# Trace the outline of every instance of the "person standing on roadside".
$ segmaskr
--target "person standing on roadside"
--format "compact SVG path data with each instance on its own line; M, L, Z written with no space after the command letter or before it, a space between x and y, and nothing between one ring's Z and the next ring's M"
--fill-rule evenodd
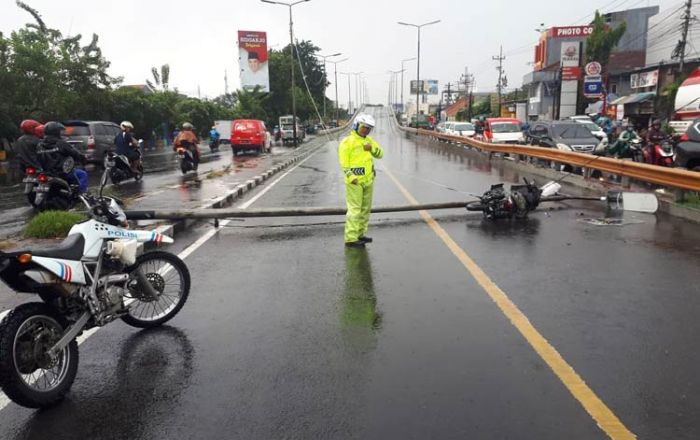
M381 159L384 153L380 146L369 135L375 125L375 119L369 114L359 114L354 122L351 133L341 141L339 148L339 162L345 177L346 197L347 208L344 235L345 245L349 247L364 247L366 243L373 242L372 238L365 235L367 233L371 209L374 179L376 174L373 163L374 158Z

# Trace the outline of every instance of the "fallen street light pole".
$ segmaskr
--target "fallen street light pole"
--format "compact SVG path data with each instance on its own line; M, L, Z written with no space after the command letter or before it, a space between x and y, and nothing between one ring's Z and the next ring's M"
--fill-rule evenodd
M207 209L185 210L143 210L125 211L128 220L163 220L206 219L251 218L294 217L346 215L346 209L339 207L312 207L300 208L263 208L251 210L247 209ZM532 210L541 202L558 202L570 200L607 201L611 208L648 212L655 212L656 196L644 194L654 199L651 208L647 208L649 200L644 200L641 209L634 206L623 206L623 194L626 199L641 196L637 194L615 192L609 192L608 196L581 196L555 195L538 198ZM410 205L382 206L372 208L371 213L383 213L417 211L425 210L462 209L470 211L481 211L485 210L479 202L472 201L466 202L461 201L457 202L448 202ZM475 199L484 201L484 197L475 197Z
M128 220L161 220L170 219L174 220L189 219L214 219L237 218L246 218L312 216L346 215L346 208L334 207L309 207L307 208L264 208L252 210L248 209L208 209L186 210L153 210L125 211ZM416 205L382 206L372 208L371 213L382 213L427 210L454 209L460 208L465 209L467 202L445 202L439 203Z

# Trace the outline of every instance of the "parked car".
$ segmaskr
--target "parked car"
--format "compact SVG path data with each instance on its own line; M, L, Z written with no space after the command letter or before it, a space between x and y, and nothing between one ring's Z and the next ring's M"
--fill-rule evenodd
M519 120L514 118L487 118L484 127L484 137L487 142L511 144L518 143L523 144L525 139L521 129L521 124Z
M65 134L67 142L87 156L88 161L95 163L102 164L108 152L114 152L116 149L114 142L116 135L121 132L121 128L115 123L107 121L94 121L68 120L61 123L66 127Z
M700 118L693 120L685 134L681 136L680 141L675 149L674 160L674 166L686 168L690 170L700 172Z
M555 148L566 151L571 151L583 153L602 153L605 149L605 144L593 135L587 127L579 122L571 120L566 121L536 122L532 124L529 134L530 142L533 145L550 148Z
M447 122L443 121L442 121L435 125L435 131L438 133L446 133L446 126Z
M257 120L242 119L240 120L234 120L232 125L231 142L232 151L234 156L245 151L253 150L258 154L271 151L271 137L267 130L263 121Z
M447 122L445 126L445 133L450 135L459 136L471 137L475 135L475 128L473 124L466 122L456 122Z

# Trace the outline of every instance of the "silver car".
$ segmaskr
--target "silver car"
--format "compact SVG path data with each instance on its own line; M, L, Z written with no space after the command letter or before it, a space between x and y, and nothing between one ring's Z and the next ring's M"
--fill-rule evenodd
M107 152L114 152L116 148L114 142L116 135L121 132L121 128L115 123L107 121L91 121L69 120L61 123L66 127L65 135L67 142L86 155L89 161L94 163L103 164Z

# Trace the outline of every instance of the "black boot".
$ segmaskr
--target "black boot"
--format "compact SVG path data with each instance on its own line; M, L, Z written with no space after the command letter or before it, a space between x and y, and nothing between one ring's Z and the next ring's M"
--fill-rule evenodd
M345 245L346 247L357 248L364 248L365 246L365 242L361 241L355 241L353 242L346 242Z
M366 236L362 236L358 238L358 240L365 243L369 243L373 242L373 239L370 237Z

